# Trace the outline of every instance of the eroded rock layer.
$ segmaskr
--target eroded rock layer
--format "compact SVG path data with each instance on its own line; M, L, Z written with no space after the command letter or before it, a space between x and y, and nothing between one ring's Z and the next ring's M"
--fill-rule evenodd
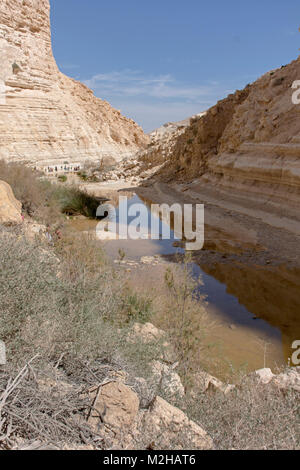
M147 144L148 139L138 125L131 120L124 117L106 102L96 98L86 86L62 74L58 69L52 54L49 12L49 0L0 0L0 56L1 60L0 79L0 157L13 161L33 163L56 160L81 162L87 160L99 161L103 158L115 160L119 160L134 153Z
M300 57L288 65L267 73L243 90L230 95L210 109L202 116L192 118L190 123L180 135L175 137L164 166L157 176L167 181L194 181L187 189L210 200L225 207L243 207L245 213L255 214L256 209L270 213L274 212L280 218L290 217L294 225L293 229L300 233L299 216L300 188L300 104L295 104L300 93L293 87L300 78ZM276 224L282 228L286 223Z

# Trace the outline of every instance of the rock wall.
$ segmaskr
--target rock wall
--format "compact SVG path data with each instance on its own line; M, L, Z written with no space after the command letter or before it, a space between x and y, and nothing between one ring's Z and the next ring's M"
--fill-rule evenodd
M138 158L139 160L145 167L150 168L167 162L171 157L180 135L184 133L186 129L190 124L191 118L177 122L170 122L155 130L149 134L150 142L147 148L139 153Z
M148 143L148 138L137 124L123 116L106 102L96 98L86 86L60 73L53 57L51 43L49 0L0 0L0 56L1 60L0 81L0 158L12 161L20 161L34 164L54 160L79 162L89 160L99 161L103 158L119 160L133 154Z
M213 184L218 183L228 191L237 190L249 194L250 198L259 194L260 198L271 199L275 202L285 201L289 203L289 207L297 209L300 197L300 106L293 103L292 98L293 92L292 85L300 76L300 58L284 67L266 74L250 86L248 97L241 105L237 106L233 118L228 124L220 140L220 151L208 161L208 168L207 181Z
M235 203L240 206L252 204L254 208L258 204L266 204L265 208L268 212L277 211L278 215L296 218L299 224L300 178L300 105L293 103L292 96L295 91L292 87L294 81L300 80L300 57L290 64L267 73L243 90L230 95L208 110L204 116L192 118L190 124L172 143L167 163L157 176L167 181L174 181L174 174L177 181L197 180L199 193L206 194L213 190L214 203L219 200L225 206L229 199L235 198Z

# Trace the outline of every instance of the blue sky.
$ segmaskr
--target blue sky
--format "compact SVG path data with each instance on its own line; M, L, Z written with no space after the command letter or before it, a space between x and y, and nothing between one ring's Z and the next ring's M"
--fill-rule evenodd
M204 0L50 0L51 8L52 35L54 56L62 72L86 83L98 97L105 99L127 116L133 118L148 132L166 122L180 120L204 110L231 92L253 81L267 71L288 63L299 55L300 43L300 0Z

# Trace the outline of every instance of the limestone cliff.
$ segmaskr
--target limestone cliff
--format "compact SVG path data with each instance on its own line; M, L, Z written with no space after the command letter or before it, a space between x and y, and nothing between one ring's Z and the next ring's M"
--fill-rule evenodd
M0 7L0 86L0 157L13 161L21 161L33 164L40 162L56 160L81 161L90 160L99 161L103 158L119 160L134 153L147 144L148 140L140 127L131 120L124 117L106 102L95 97L92 91L82 84L60 73L53 57L51 43L50 21L49 16L50 11L49 0L1 0Z
M187 188L193 194L198 193L203 198L227 207L230 200L231 207L244 207L244 212L248 213L251 205L251 213L258 208L267 212L275 211L281 218L289 216L298 225L297 232L300 232L299 217L300 187L300 104L294 104L292 98L295 89L291 88L295 81L300 79L300 57L290 64L267 73L243 90L230 95L208 110L203 116L193 118L182 134L177 135L171 145L172 150L164 167L157 176L168 181L174 181L174 174L177 181L194 181ZM277 226L284 226L283 222Z
M139 153L138 157L139 161L149 168L162 164L170 159L173 153L179 136L183 134L190 122L192 118L177 122L170 122L155 130L149 134L150 142L147 148Z

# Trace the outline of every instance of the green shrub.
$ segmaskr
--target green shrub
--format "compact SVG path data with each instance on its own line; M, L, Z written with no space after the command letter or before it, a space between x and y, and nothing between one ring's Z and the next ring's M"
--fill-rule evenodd
M75 187L65 187L57 186L53 191L53 198L57 201L62 212L68 215L83 215L90 218L96 218L96 212L101 200Z
M80 177L82 181L87 181L88 179L88 175L84 172L79 172L77 173L79 177Z
M58 176L58 178L59 182L63 183L67 182L67 176L65 175L62 175Z

